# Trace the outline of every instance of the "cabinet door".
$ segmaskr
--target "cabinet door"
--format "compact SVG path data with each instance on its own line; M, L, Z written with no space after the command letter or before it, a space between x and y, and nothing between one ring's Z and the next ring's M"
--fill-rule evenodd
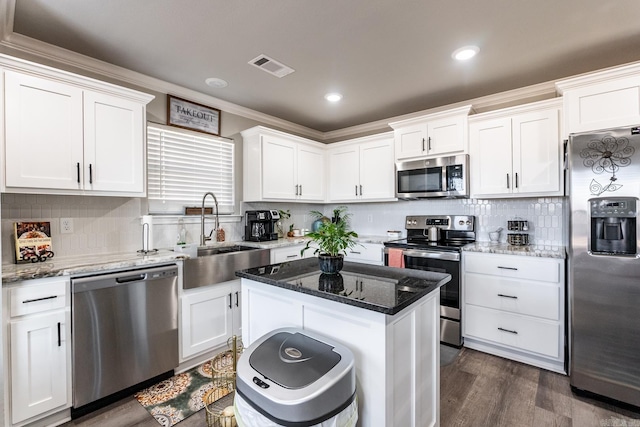
M296 143L284 139L266 135L262 137L262 176L263 198L268 199L275 199L292 200L296 198L295 190L297 174L296 165L297 158L296 153Z
M561 155L561 147L559 136L558 118L559 114L557 108L514 116L512 120L513 152L513 164L514 180L513 192L521 194L526 193L561 193L560 165Z
M302 144L299 144L297 151L297 169L298 177L297 182L299 199L304 200L323 201L325 197L325 183L324 179L325 169L325 155L324 150Z
M356 200L360 193L359 184L360 186L359 175L359 149L358 145L351 145L349 146L331 150L329 154L329 199L333 201Z
M185 292L181 298L181 324L180 329L182 336L182 357L185 358L216 347L225 344L232 333L233 288L225 283L207 287L202 290L197 290L190 292Z
M43 315L35 315L10 323L10 329L11 337L10 341L11 367L11 406L12 422L17 423L56 408L68 406L67 379L67 336L65 332L67 323L65 311L58 311Z
M568 90L563 94L564 106L564 111L566 115L566 134L635 125L640 124L640 75L635 75L630 77L604 81L600 83L583 86Z
M83 127L82 90L75 87L28 75L7 71L5 75L5 118L6 136L5 147L6 187L76 190L81 189L83 153Z
M232 313L232 334L238 337L242 336L242 321L241 309L242 303L241 284L241 280L238 279L234 281L233 290Z
M427 126L426 124L418 124L401 128L395 130L394 134L395 146L395 158L399 160L423 156L427 154L426 148Z
M360 196L364 199L374 199L395 198L395 171L393 155L393 140L385 141L362 144L360 147L359 163L360 167Z
M145 193L144 177L145 151L144 145L143 112L143 106L138 103L113 96L85 91L84 98L84 142L85 146L84 159L84 188L99 191L106 191L136 193L141 195Z
M460 152L464 151L464 129L465 121L464 117L453 117L445 119L437 120L428 123L427 128L428 139L427 142L427 150L429 155L443 154L448 153Z
M472 164L471 171L471 189L472 197L479 197L485 195L491 195L510 194L512 185L512 154L511 131L511 118L501 118L477 122L470 124L470 156Z

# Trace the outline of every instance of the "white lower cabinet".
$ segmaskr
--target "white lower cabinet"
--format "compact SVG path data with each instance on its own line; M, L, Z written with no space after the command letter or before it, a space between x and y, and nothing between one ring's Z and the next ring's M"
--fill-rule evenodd
M359 407L358 426L439 426L439 340L439 291L432 293L393 316L246 279L242 279L243 306L244 344L248 346L262 336L276 329L286 327L296 327L322 334L347 346L354 353Z
M462 321L465 346L558 372L565 373L565 310L564 259L559 259L509 255L465 252L463 258L463 310Z
M306 245L306 243L303 244L298 244L271 249L271 264L281 263L283 262L299 260L305 258L312 257L314 250L312 246L301 255L301 251Z
M241 336L240 315L240 279L189 290L185 290L181 297L181 322L180 326L181 360L186 360L193 356L226 344L228 339L235 334Z
M359 243L354 247L347 250L345 261L362 263L374 265L384 265L383 250L384 248L382 244L372 243Z
M8 346L5 342L5 355L7 362L4 373L8 383L10 407L10 425L22 424L35 421L63 410L71 406L71 341L69 280L62 278L47 279L18 282L3 289L5 320Z

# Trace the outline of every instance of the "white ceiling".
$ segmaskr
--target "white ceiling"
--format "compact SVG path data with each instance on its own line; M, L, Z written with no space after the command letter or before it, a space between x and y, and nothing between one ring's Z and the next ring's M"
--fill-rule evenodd
M186 0L18 0L15 4L14 32L181 86L322 132L332 131L608 67L640 60L640 0ZM294 73L280 79L251 66L247 62L263 53L295 69ZM463 63L451 59L452 50L471 43L481 47L477 58ZM204 82L209 76L228 80L229 86L221 90L208 87ZM330 104L322 97L329 91L341 92L345 98L338 104Z

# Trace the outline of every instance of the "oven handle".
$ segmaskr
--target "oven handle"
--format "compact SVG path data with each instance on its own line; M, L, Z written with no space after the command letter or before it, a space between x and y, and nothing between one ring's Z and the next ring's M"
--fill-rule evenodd
M443 252L423 250L405 249L402 254L406 257L436 259L452 261L460 261L460 253L456 252ZM385 247L385 253L388 253L386 249Z

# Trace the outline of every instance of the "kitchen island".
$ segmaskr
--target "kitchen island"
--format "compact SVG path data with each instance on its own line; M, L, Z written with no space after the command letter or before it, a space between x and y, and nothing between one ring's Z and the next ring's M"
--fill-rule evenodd
M282 327L296 327L313 331L331 338L350 348L355 357L359 414L359 426L433 426L439 424L439 343L440 339L439 288L451 279L448 274L406 269L400 269L345 262L343 270L337 275L320 274L316 257L249 269L235 273L242 279L242 331L244 344L249 345L265 334Z

